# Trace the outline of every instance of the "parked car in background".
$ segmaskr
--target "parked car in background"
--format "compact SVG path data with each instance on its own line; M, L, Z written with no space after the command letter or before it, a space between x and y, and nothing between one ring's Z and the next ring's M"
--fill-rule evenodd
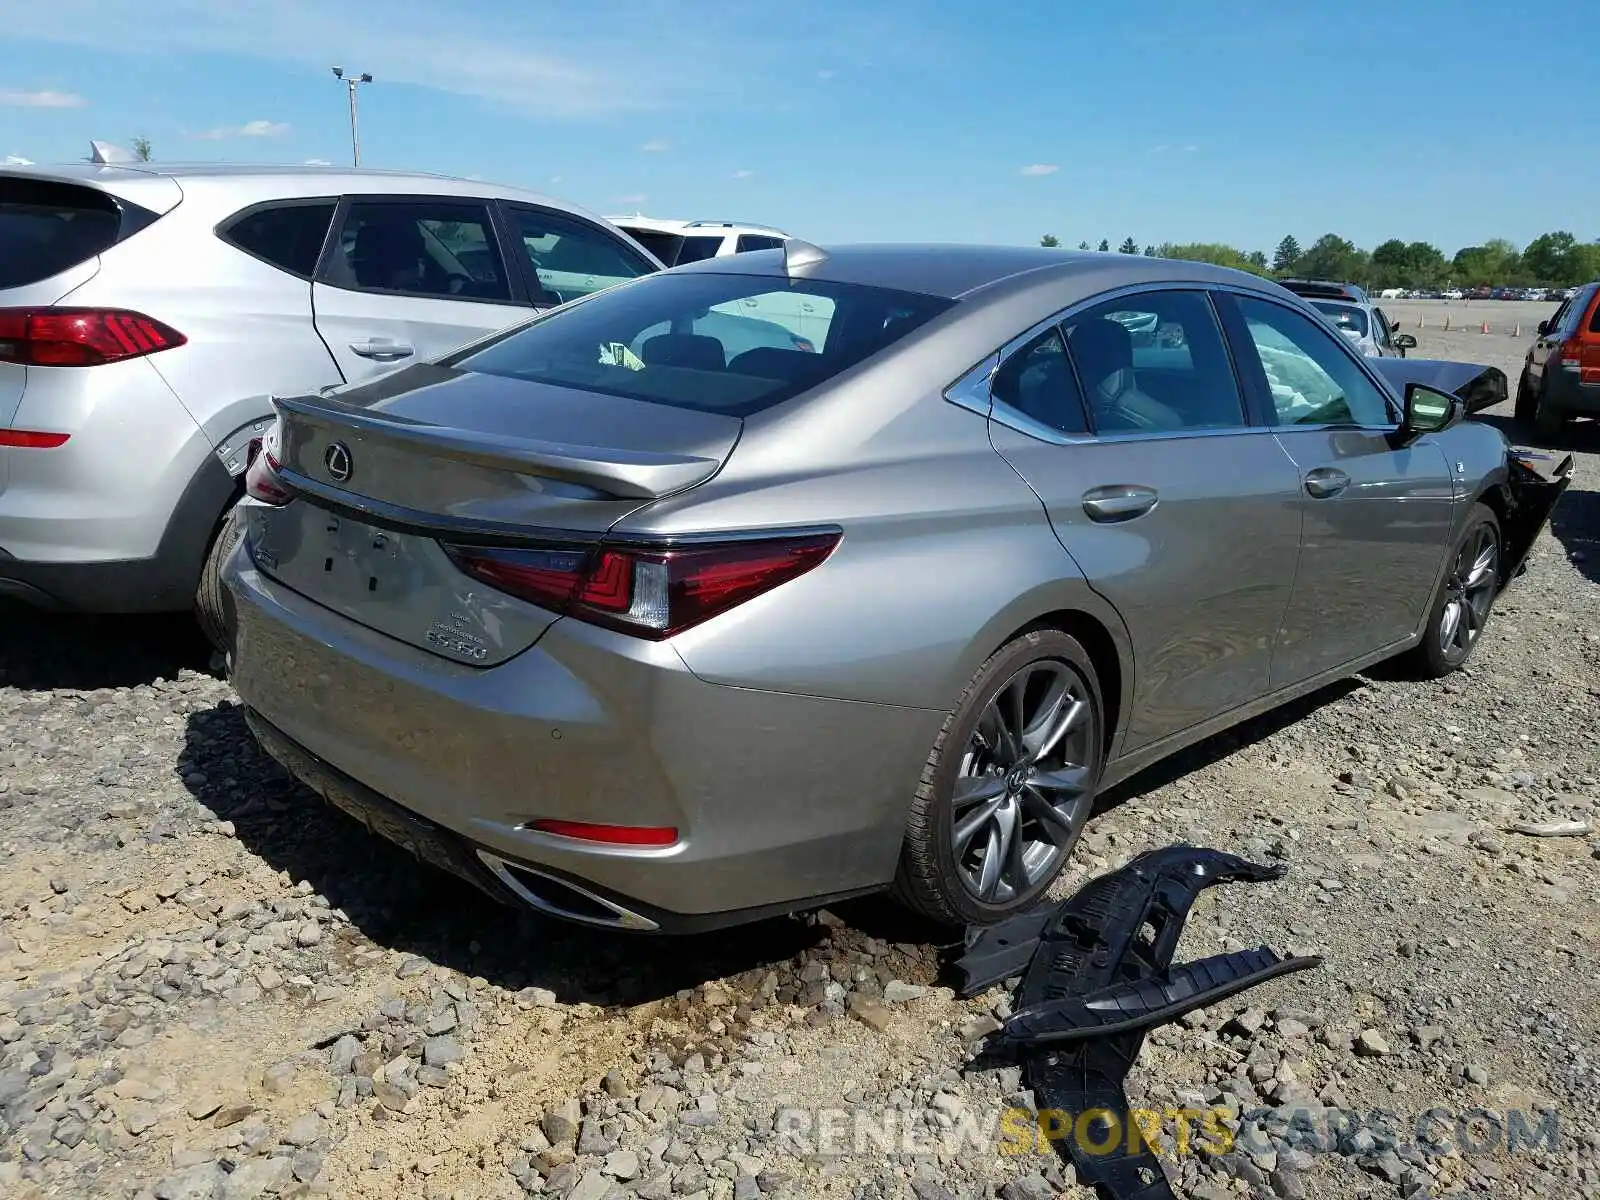
M1400 333L1398 321L1393 320L1378 306L1370 301L1365 291L1357 285L1327 281L1288 280L1283 282L1283 287L1304 299L1355 345L1362 354L1371 357L1402 357L1417 344L1414 335Z
M1539 434L1547 438L1559 436L1566 422L1574 416L1600 416L1600 280L1574 290L1570 298L1563 300L1554 315L1538 325L1536 338L1528 350L1517 388L1514 414L1518 420L1532 423Z
M572 206L521 190L431 175L347 169L87 163L0 168L0 593L41 605L96 612L196 610L209 636L221 640L218 568L235 535L224 520L242 490L246 446L272 419L270 394L312 392L432 357L557 304L661 268L659 262L614 227Z
M992 922L1035 902L1071 855L1100 789L1216 731L1396 654L1435 677L1468 661L1502 586L1517 570L1560 487L1526 489L1498 429L1463 419L1460 398L1412 380L1398 388L1294 295L1259 277L1206 264L1039 248L844 247L829 251L791 241L784 250L726 256L628 282L523 327L359 385L285 398L250 472L247 535L225 568L237 620L230 672L252 728L269 751L329 800L500 898L597 926L673 930L711 927L881 889L945 923ZM807 296L830 314L813 350L739 349L696 324L702 313L774 294ZM1128 316L1149 315L1160 335L1141 345Z
M772 227L720 221L653 218L637 214L632 216L610 216L608 220L648 249L668 267L710 258L781 247L789 235Z

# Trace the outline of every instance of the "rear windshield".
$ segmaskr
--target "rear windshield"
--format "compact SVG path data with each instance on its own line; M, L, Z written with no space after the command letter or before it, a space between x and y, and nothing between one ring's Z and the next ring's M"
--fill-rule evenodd
M1369 325L1366 313L1360 308L1346 304L1322 301L1313 301L1313 306L1321 312L1340 330L1356 337L1364 337L1368 335Z
M121 222L120 212L111 198L100 191L55 182L0 178L0 289L23 286L45 280L102 252L116 242Z
M704 411L747 416L791 398L878 353L953 304L945 299L866 286L739 274L656 274L558 310L477 350L467 350L445 362L461 369Z

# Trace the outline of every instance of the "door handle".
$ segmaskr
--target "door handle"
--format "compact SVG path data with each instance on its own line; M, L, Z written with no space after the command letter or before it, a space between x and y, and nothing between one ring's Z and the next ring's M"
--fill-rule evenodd
M1335 468L1322 467L1314 469L1307 473L1304 479L1304 485L1308 494L1315 498L1331 498L1343 492L1350 485L1350 477L1342 471Z
M1110 485L1091 489L1082 496L1083 509L1092 521L1110 523L1132 520L1145 514L1156 507L1158 495L1154 489L1139 485Z
M360 356L381 361L390 361L410 356L415 352L411 345L397 342L384 338L375 338L368 340L349 343L350 350Z

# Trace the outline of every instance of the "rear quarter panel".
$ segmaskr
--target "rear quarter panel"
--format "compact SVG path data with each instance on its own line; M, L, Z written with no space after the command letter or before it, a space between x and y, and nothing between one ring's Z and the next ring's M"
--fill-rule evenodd
M680 497L643 510L622 524L628 529L670 533L837 524L845 534L833 556L819 568L673 640L690 669L711 683L947 711L979 665L1017 631L1058 609L1085 612L1107 627L1127 663L1126 636L1117 614L1095 595L1052 533L1039 500L990 444L987 418L949 404L935 393L842 446L818 429L813 438L794 429L748 432L719 476Z

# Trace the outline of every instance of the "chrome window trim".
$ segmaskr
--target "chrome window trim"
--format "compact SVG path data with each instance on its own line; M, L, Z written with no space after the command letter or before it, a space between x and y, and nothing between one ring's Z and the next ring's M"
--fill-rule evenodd
M1050 328L1059 326L1077 314L1126 296L1172 291L1199 292L1210 307L1209 292L1225 289L1255 298L1270 299L1269 295L1236 285L1205 282L1163 280L1124 285L1074 302L1016 335L944 390L944 399L1034 439L1056 445L1079 445L1129 441L1146 441L1270 432L1272 427L1250 424L1242 381L1235 375L1244 422L1238 425L1170 430L1067 434L1034 419L993 398L990 386L993 376L1008 359ZM1212 316L1219 338L1232 357L1225 329L1213 308ZM1066 336L1062 334L1063 344L1071 351Z

